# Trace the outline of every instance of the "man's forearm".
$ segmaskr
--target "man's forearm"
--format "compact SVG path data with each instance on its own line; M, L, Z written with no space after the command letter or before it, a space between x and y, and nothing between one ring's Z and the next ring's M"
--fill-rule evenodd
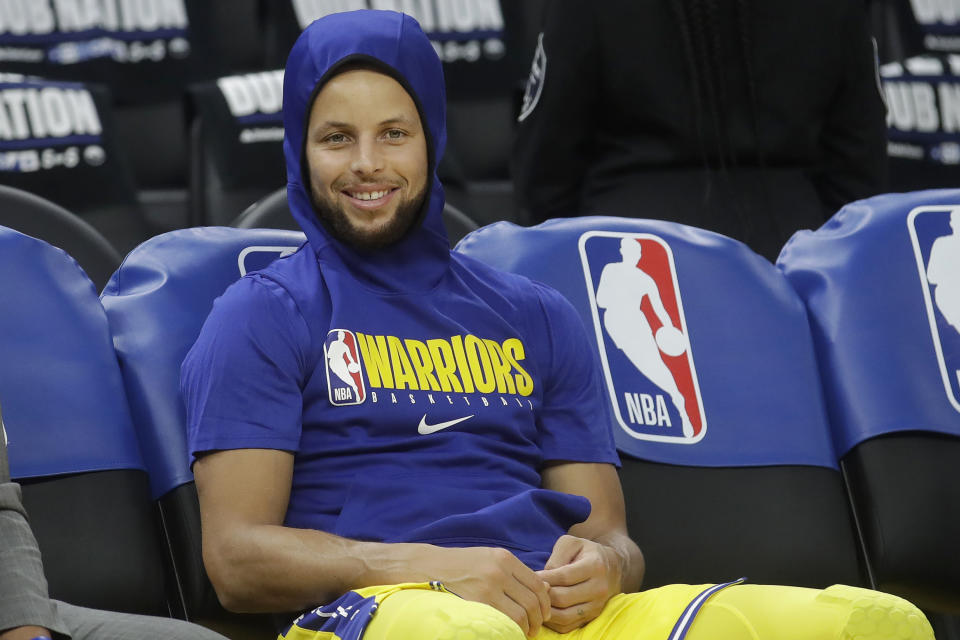
M243 612L297 611L331 601L350 590L372 585L427 581L435 578L433 566L442 549L424 544L392 544L356 541L319 531L272 525L257 525L238 528L214 548L205 545L204 556L206 566L221 602L227 609Z
M63 625L48 597L47 585L37 544L23 511L18 486L12 483L0 483L0 630L9 630L9 636L0 633L3 639L16 637L25 632L21 629L14 631L18 627L30 625L63 631Z

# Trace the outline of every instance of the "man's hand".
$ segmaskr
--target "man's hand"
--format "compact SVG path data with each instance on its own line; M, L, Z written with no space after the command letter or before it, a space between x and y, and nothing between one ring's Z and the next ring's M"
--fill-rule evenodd
M436 548L432 554L437 564L432 573L448 590L465 599L484 603L494 607L515 621L528 637L538 633L543 623L550 619L551 605L547 586L534 572L508 551L502 548L474 547L470 548Z
M621 578L624 559L612 548L590 540L565 534L557 540L550 558L542 571L536 572L539 578L550 585L549 593L551 608L548 627L559 633L565 633L582 626L599 615L609 598L621 591Z
M0 631L0 640L30 640L37 637L52 637L51 632L44 628L35 626L25 626L23 627L18 627L4 631Z

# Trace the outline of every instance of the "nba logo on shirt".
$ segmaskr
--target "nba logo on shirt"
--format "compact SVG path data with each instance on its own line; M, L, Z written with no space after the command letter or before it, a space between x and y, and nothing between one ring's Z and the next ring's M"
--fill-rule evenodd
M908 217L908 226L912 241L934 347L946 393L953 407L960 411L960 205L920 207L911 211Z
M594 231L581 236L579 246L603 368L615 415L620 426L632 437L643 440L689 444L700 441L706 433L706 423L671 249L664 240L654 235Z
M337 406L362 404L366 397L366 391L363 379L360 355L358 351L356 337L351 331L343 329L334 329L329 331L324 346L324 350L329 397L330 403Z

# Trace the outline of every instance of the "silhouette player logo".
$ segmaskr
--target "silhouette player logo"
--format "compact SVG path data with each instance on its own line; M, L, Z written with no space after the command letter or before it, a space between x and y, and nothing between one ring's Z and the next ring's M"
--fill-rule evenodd
M702 440L707 429L671 249L664 240L654 235L607 232L589 232L580 237L580 250L602 364L615 415L621 427L632 437L645 440L689 444Z
M947 395L953 407L960 411L960 205L922 207L912 210L908 216L908 226L914 250L936 355Z
M340 329L334 329L329 331L324 347L329 398L330 403L337 406L354 405L361 404L366 398L366 391L363 379L360 355L358 351L356 337L351 331Z

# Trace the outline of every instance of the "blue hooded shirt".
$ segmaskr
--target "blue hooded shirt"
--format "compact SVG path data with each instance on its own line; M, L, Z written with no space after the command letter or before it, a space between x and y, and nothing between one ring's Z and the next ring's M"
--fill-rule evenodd
M236 282L219 298L183 365L181 386L187 409L191 458L216 449L273 448L294 453L293 480L285 524L362 540L429 543L444 546L499 546L510 550L533 569L542 569L557 538L590 514L589 500L541 488L540 469L550 461L618 463L596 358L578 315L560 293L519 276L500 272L450 250L442 222L443 191L435 171L445 143L445 95L440 61L416 21L398 12L362 11L329 15L308 26L291 51L285 75L284 120L289 204L309 240L298 252ZM306 122L316 93L345 63L364 61L397 80L413 98L427 133L430 187L417 223L397 243L378 250L359 250L338 241L316 215L303 169Z

